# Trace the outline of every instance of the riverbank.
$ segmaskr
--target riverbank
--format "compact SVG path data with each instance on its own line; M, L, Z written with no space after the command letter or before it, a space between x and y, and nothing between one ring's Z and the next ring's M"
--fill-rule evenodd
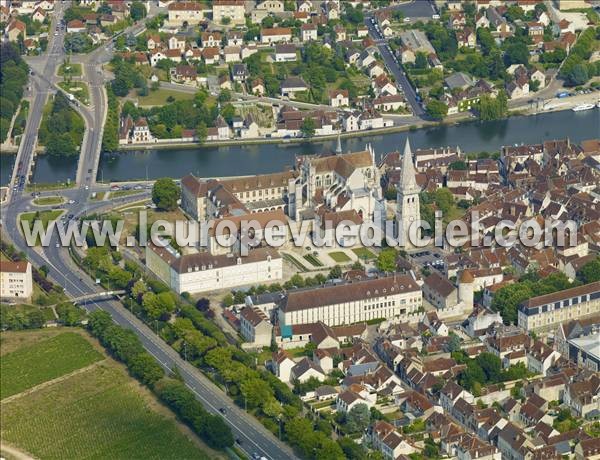
M162 142L158 144L146 144L124 145L120 147L120 151L172 150L170 149L192 150L204 147L223 147L239 145L252 145L273 144L277 145L317 143L336 140L338 136L342 138L351 138L399 133L433 127L454 126L465 123L480 122L470 111L449 116L441 121L414 120L414 123L408 123L391 127L372 129L364 131L344 132L337 134L317 136L310 138L290 138L286 139L276 138L234 139L223 141L185 142ZM585 103L597 103L595 98L600 98L600 93L595 92L587 95L580 95L562 99L552 99L546 100L544 109L538 110L533 107L522 109L516 109L510 110L507 119L514 117L532 116L569 110L578 105Z

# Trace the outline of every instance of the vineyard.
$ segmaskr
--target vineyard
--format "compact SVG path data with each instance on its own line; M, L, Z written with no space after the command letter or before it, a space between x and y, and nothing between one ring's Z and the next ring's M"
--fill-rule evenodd
M66 458L142 458L146 459L221 458L219 454L211 450L176 420L173 414L158 402L152 394L131 378L120 364L98 352L86 337L74 332L68 332L24 346L2 357L2 398L51 379L57 380L34 389L26 395L19 395L1 403L1 435L3 442L27 452L37 458L51 459ZM49 372L44 360L57 366L55 372ZM17 386L22 379L28 383ZM82 371L70 374L75 368ZM52 353L44 352L49 347ZM5 380L9 387L5 391Z
M0 399L16 394L40 384L89 365L96 361L102 359L102 355L81 335L71 332L67 332L17 350L4 356L0 364Z

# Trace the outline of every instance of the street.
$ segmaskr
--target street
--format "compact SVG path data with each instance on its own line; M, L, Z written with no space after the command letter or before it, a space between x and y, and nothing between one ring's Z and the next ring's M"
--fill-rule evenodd
M393 54L387 42L377 30L371 16L365 16L365 24L369 31L371 37L375 42L382 58L388 70L394 77L398 85L404 94L406 100L410 105L414 115L420 118L424 118L425 112L417 98L415 90L409 82L401 65Z

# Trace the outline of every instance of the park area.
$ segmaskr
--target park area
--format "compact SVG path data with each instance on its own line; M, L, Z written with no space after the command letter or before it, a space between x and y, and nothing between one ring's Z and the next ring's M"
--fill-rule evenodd
M0 336L2 346L1 381L1 435L3 443L37 458L147 458L151 459L218 458L223 456L207 447L145 388L128 375L124 367L106 355L100 345L81 329L55 329L21 332L4 332Z

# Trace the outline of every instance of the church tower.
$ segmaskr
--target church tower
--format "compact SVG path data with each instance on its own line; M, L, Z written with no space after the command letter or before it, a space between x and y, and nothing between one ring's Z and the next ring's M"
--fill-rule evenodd
M397 190L397 213L396 218L399 230L398 235L399 240L405 247L409 247L413 246L408 238L410 225L414 222L420 220L420 208L419 195L420 189L416 182L416 175L409 141L407 137L402 160L402 166L401 175ZM402 240L400 232L402 232L403 238Z

